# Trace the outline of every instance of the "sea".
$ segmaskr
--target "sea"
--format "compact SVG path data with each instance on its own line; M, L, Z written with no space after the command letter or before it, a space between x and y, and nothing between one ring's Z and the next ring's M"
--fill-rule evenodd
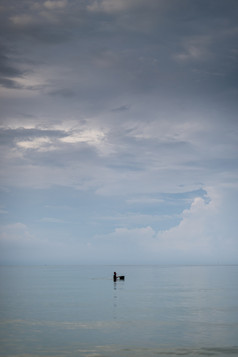
M120 357L137 357L216 356L238 356L238 266L132 266L85 266L0 266L0 357ZM125 276L125 280L113 281L113 271Z

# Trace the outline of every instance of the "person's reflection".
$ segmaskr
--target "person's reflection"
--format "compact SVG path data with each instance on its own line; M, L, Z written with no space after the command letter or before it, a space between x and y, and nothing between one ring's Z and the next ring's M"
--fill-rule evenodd
M113 303L113 319L115 319L116 321L117 317L117 284L118 283L114 282L114 288Z

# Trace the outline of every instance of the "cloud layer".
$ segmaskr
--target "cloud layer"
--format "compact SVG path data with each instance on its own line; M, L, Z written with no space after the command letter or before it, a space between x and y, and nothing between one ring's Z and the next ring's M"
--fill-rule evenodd
M235 256L238 244L236 239L237 223L233 216L237 209L237 202L232 198L237 196L237 40L238 33L237 20L237 1L207 1L101 0L81 1L71 0L27 1L8 0L0 3L0 91L1 121L0 128L1 170L0 174L2 201L0 213L2 218L2 263L51 263L109 262L138 263L200 263L237 263Z

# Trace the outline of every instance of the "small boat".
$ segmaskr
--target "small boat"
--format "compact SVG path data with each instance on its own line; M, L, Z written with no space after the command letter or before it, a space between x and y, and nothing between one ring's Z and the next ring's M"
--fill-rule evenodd
M114 272L113 279L115 283L117 279L120 280L125 280L125 276L117 276L116 272Z

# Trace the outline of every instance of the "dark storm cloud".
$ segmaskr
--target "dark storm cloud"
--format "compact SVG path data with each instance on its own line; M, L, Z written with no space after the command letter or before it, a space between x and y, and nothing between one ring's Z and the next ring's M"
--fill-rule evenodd
M30 48L34 49L37 45L41 46L45 44L48 46L68 41L70 35L69 31L63 27L60 18L64 16L63 12L59 9L56 13L55 17L50 16L50 12L54 15L54 8L52 8L47 17L47 7L44 5L48 2L35 2L23 1L19 2L11 1L2 1L0 11L0 28L1 36L0 59L0 83L3 87L17 89L32 88L19 84L16 80L32 72L32 68L35 59L25 56L25 50ZM42 59L38 58L37 62L44 62L44 52ZM48 1L49 5L52 2Z
M0 54L0 75L6 77L11 77L20 76L22 73L20 71L10 64L10 60L6 55L2 54ZM2 52L2 50L0 47L0 51Z
M14 78L18 77L18 78L23 76L24 72L17 68L17 67L13 61L5 54L6 50L6 46L0 46L0 85L4 87L11 88L19 88L23 87L19 85L14 79Z
M181 97L199 96L204 97L208 94L217 100L216 94L225 91L232 83L237 76L237 27L236 23L237 5L233 1L229 2L218 1L200 2L183 1L159 2L152 1L146 2L119 2L125 7L117 8L114 2L104 1L100 3L93 2L91 8L94 18L94 27L100 29L96 36L100 41L93 41L93 34L90 38L95 47L90 59L96 58L92 64L92 71L103 73L105 78L105 93L110 85L110 94L125 91L132 93L155 93Z
M86 100L89 96L97 101L103 101L106 95L112 97L123 91L134 93L152 93L159 90L165 93L183 93L187 95L192 91L195 95L201 93L205 85L208 90L217 92L231 83L237 75L237 50L235 42L237 35L236 17L237 13L237 7L235 1L201 1L193 2L185 0L179 1L117 1L104 0L86 3L74 1L62 2L53 1L32 3L23 1L14 8L5 1L3 15L8 14L8 21L5 20L5 38L14 41L19 40L17 47L20 54L20 42L25 46L30 46L37 51L38 59L45 58L48 63L62 65L67 62L71 70L79 79L76 86L72 77L65 78L66 83L62 84L58 83L61 88L51 89L48 93L70 97L72 92ZM46 42L55 47L55 56L49 55L49 48ZM35 39L27 45L28 38ZM44 42L47 47L42 47Z
M10 79L4 78L0 78L0 86L11 89L21 89L24 87L20 85L15 81Z
M47 7L46 5L47 1L24 1L18 2L14 1L2 1L1 10L1 28L6 31L3 39L14 41L17 45L17 40L25 40L23 41L33 40L40 43L47 43L51 44L55 43L63 42L68 39L69 33L62 25L63 19L65 18L64 7L60 8ZM52 1L52 3L56 3L58 1Z

